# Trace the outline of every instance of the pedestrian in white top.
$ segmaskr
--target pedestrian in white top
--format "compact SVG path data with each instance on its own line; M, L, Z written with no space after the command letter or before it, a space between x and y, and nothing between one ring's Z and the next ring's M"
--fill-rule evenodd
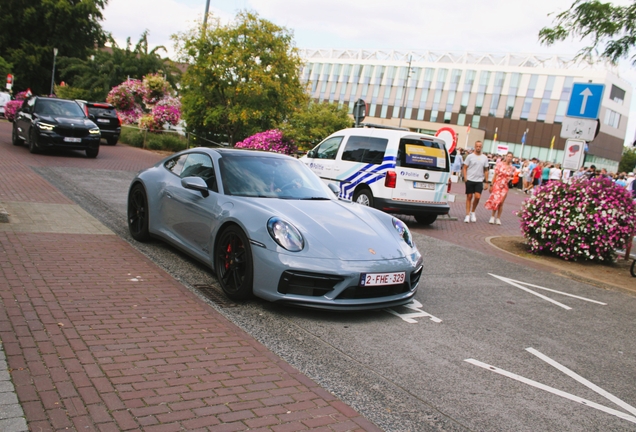
M560 165L556 164L557 165L553 165L550 167L549 176L548 178L550 182L555 181L560 181L562 176L562 172L560 168Z
M475 141L475 151L465 158L462 172L465 180L466 192L466 214L464 222L476 222L476 217L475 212L479 202L483 188L484 183L488 183L488 177L489 167L488 158L482 152L483 145L481 141Z

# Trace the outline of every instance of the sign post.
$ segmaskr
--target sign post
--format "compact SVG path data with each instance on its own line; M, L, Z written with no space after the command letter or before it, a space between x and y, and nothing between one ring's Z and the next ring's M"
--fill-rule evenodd
M8 74L7 76L6 83L6 88L7 90L11 90L13 82L13 76L12 74Z
M457 135L454 129L447 127L441 127L435 134L435 136L440 138L444 140L449 153L451 153L456 149L457 143Z
M563 169L567 169L572 171L576 171L583 165L585 154L585 149L586 143L584 140L576 139L568 139L565 144L562 166Z
M353 114L355 122L355 127L360 127L360 123L363 121L366 116L367 112L367 104L363 99L359 99L354 103Z
M584 83L575 83L572 88L572 92L567 111L566 116L591 119L597 119L598 117L605 85L604 84Z

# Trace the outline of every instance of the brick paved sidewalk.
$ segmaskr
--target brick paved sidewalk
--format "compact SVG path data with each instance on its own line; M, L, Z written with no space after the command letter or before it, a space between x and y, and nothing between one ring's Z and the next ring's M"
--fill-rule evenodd
M86 223L86 232L73 233L38 230L38 223L30 220L27 228L0 231L0 339L5 352L8 369L30 430L37 431L75 430L80 431L198 431L271 430L378 431L377 427L293 368L207 305L124 241L107 231L94 231L93 220ZM59 212L76 206L22 163L6 140L0 139L0 202L56 205ZM23 424L5 430L2 420L4 402L0 367L0 427L3 431L24 429ZM68 211L76 217L91 219L80 211ZM129 148L121 151L136 152L140 150Z

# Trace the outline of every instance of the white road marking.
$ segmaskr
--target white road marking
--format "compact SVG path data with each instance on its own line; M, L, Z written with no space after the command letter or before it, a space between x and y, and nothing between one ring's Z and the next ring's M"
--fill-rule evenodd
M533 348L527 348L526 350L552 366L589 388L595 392L616 404L632 414L636 415L636 408L630 405L613 395L597 386L566 367L546 356Z
M413 300L411 303L401 306L415 311L417 312L411 313L401 314L390 308L383 309L387 312L399 317L408 323L417 323L418 321L412 318L429 317L431 321L438 323L442 323L442 320L431 315L420 309L423 305L419 302L417 300Z
M636 424L636 417L574 395L507 371L474 359L465 359L465 361L471 364L507 377L531 386L590 407L631 422ZM636 414L636 408L635 408L590 382L566 367L551 359L533 348L527 348L528 351L584 385L602 396L622 407L631 413Z
M514 286L552 303L561 307L567 310L571 310L572 308L568 306L550 298L527 288L524 286L528 286L550 292L577 299L602 305L608 305L605 303L583 297L551 289L528 283L519 281L496 275L488 273L492 276L504 282Z

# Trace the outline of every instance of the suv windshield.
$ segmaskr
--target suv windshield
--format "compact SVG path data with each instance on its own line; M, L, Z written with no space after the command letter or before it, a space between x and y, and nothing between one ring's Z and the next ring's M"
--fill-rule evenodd
M84 112L77 103L73 101L50 99L38 99L35 109L35 112L41 115L84 118L85 114Z
M331 199L333 196L320 179L301 162L294 159L278 158L261 155L256 153L245 155L225 155L219 161L222 183L225 194L237 196L294 199Z
M96 117L111 117L116 118L117 116L115 109L104 108L98 107L94 107L88 106L88 110L89 114L93 115Z
M403 138L400 142L396 164L405 168L425 169L435 171L449 172L447 152L443 144L437 142L424 139L408 138Z

